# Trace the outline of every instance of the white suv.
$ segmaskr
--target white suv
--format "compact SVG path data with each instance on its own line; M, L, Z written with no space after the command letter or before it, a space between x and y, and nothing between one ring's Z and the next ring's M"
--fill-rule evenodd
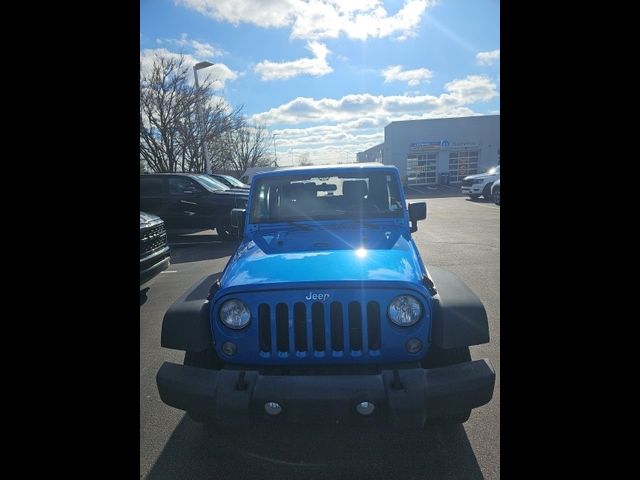
M494 182L492 187L491 190L493 200L495 204L500 205L500 179L499 179Z
M500 165L490 168L486 173L467 176L462 180L461 189L462 193L468 195L472 198L477 198L482 195L483 195L485 199L491 199L491 188L494 182L500 178Z

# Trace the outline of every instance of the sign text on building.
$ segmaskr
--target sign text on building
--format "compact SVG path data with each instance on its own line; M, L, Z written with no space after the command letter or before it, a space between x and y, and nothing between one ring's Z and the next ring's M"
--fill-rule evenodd
M440 141L431 141L415 142L410 144L410 151L417 152L415 151L434 150L440 150L453 149L478 147L480 142L474 141L449 141L445 139Z

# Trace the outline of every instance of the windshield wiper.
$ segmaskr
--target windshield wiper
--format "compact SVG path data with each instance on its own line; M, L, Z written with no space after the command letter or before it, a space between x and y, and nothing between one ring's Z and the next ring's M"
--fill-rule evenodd
M332 228L343 229L352 228L356 228L363 227L371 229L379 229L380 227L374 223L364 221L360 220L353 220L352 223L335 224L330 227Z

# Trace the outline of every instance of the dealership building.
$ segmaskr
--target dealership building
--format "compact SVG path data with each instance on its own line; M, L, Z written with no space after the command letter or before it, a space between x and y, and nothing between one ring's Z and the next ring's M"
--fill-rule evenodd
M357 154L357 162L378 162L389 165L395 165L399 170L404 185L427 185L439 183L439 179L454 184L459 183L465 176L483 172L500 163L500 115L478 116L401 121L392 122L385 127L383 143Z

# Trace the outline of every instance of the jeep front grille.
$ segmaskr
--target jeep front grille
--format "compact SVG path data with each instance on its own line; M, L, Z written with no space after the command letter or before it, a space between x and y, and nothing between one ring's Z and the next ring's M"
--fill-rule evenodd
M377 352L382 348L380 307L378 302L372 301L368 302L363 310L361 302L353 301L346 304L336 301L326 304L315 301L309 308L305 303L299 302L293 304L279 303L274 305L262 303L258 307L258 345L262 354L294 356L301 358L308 356L340 355L361 356L366 353Z
M468 187L474 184L474 180L472 179L468 180L462 180L461 185L461 186Z

